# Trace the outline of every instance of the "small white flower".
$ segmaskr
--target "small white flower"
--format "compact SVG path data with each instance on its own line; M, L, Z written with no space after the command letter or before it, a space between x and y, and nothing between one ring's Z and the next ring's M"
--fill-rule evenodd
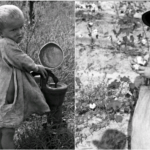
M98 34L98 30L96 28L95 30L94 28L93 33Z
M117 44L120 45L121 43L120 39L119 41L118 39Z
M94 35L92 36L98 38L98 30L96 29L94 29L92 34Z
M146 64L146 60L144 60L141 56L137 56L136 58L136 62L141 65L145 65Z
M116 97L115 97L114 101L115 99L115 101L119 99Z
M90 103L89 105L90 109L95 109L96 108L96 104L94 103Z
M89 27L92 27L94 25L92 24L94 23L90 22L88 23Z
M147 42L147 40L146 39L142 39L142 41L141 41L144 46Z
M136 70L139 70L139 66L140 65L136 64L134 66L133 64L133 68Z
M136 59L136 61L138 64L143 63L143 58L141 56L137 56Z

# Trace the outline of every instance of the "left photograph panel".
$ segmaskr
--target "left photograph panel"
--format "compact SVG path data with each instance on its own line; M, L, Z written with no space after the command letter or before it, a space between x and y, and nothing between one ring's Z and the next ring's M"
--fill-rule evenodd
M75 102L74 93L75 47L75 1L0 1L0 87L0 149L74 149L74 106Z

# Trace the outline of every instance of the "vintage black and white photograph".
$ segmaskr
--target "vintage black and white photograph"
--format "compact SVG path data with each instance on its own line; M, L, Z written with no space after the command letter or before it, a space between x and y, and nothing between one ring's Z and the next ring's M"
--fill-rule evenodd
M29 1L0 1L0 149L37 149L100 150L108 149L113 150L119 149L124 150L150 149L150 87L150 8L150 1L146 1L92 0L87 1L81 0L72 0L61 1L56 0L38 1Z
M0 1L0 86L0 149L74 149L74 106L75 102L74 93L74 70L75 46L74 42L75 34L75 1Z

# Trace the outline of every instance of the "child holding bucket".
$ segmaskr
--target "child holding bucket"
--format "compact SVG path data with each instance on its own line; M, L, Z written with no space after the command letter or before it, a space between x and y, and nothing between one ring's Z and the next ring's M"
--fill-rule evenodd
M2 5L0 8L0 36L2 37L0 40L0 149L14 149L14 145L13 138L15 132L15 128L16 128L28 117L33 113L42 114L49 112L50 110L40 89L34 79L30 73L32 71L39 73L45 78L48 76L47 72L43 66L35 64L33 60L20 49L18 45L23 37L23 33L24 17L23 12L17 7L13 5Z
M143 81L140 88L138 100L136 104L133 116L132 123L131 140L131 149L150 149L150 85L146 83L147 84L143 84ZM141 78L146 78L148 79L147 82L150 78L150 61L148 61L147 66L138 66L138 68L136 70L137 73L140 74ZM142 15L142 20L144 23L145 24L150 27L150 10ZM135 61L132 61L132 67L133 69L136 63ZM146 80L142 80L144 81Z

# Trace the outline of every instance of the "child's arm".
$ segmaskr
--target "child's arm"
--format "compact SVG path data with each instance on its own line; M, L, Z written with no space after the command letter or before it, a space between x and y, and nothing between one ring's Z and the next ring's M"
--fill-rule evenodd
M5 62L9 65L19 69L20 70L28 72L32 71L40 73L44 76L45 76L46 72L46 71L43 66L35 64L33 60L26 54L20 49L19 48L15 43L9 41L5 41L5 43L2 43L3 45L1 49L2 53L2 57Z
M142 76L147 77L145 78L150 78L150 65L149 67L139 66L139 70L136 72Z

